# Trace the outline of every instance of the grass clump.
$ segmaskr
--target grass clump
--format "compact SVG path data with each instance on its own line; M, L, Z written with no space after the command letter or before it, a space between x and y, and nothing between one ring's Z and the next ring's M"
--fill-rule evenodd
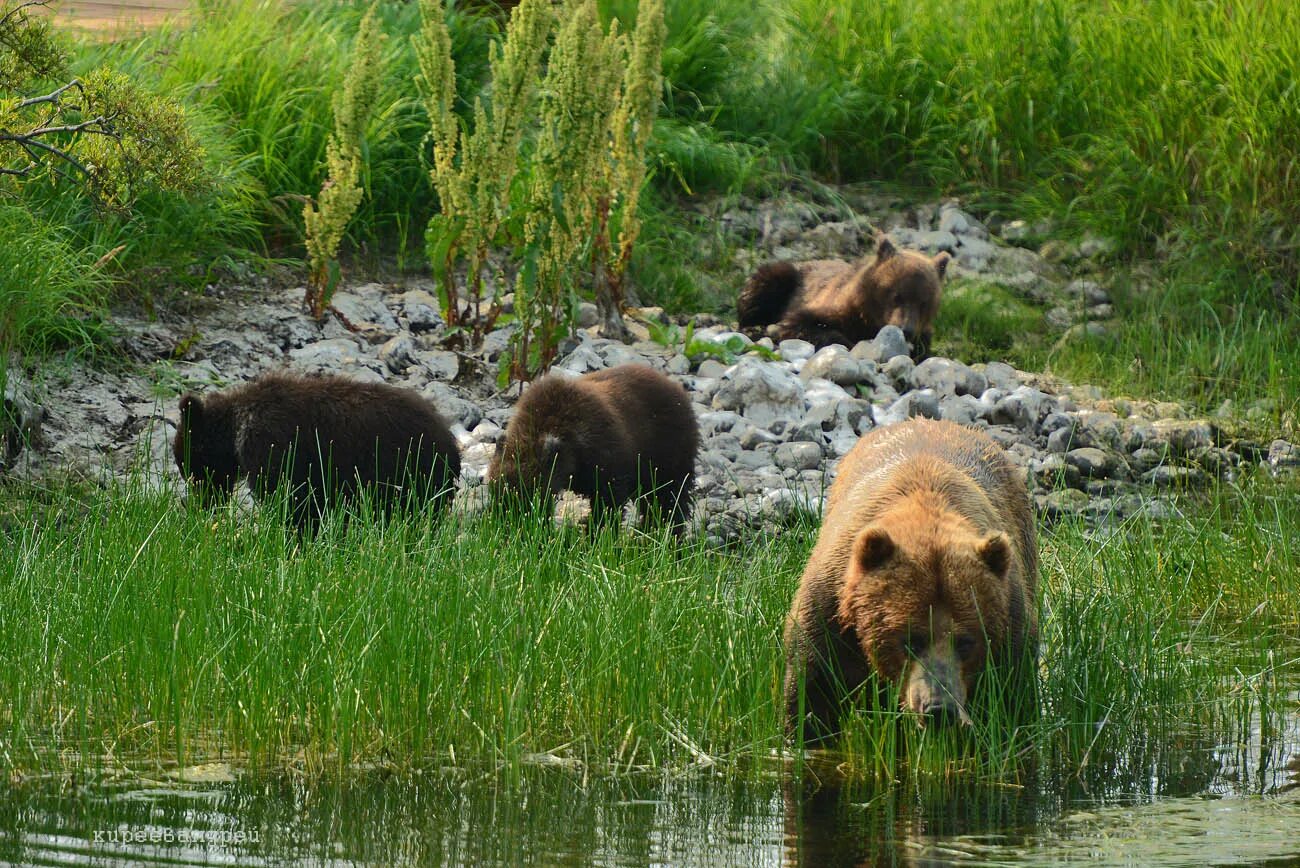
M5 697L0 756L16 771L42 765L60 748L76 747L82 757L148 757L186 761L222 756L257 765L299 763L320 770L380 757L404 767L477 760L513 764L537 752L570 756L602 770L708 764L738 771L781 745L781 628L815 532L810 524L734 553L673 544L667 536L555 529L549 520L488 515L450 520L328 523L314 539L299 539L269 505L249 515L178 510L166 494L120 491L11 499L3 524L6 554L0 561L0 687ZM1026 750L1054 768L1103 770L1133 760L1131 749L1176 731L1229 738L1245 717L1280 699L1271 645L1230 638L1291 629L1300 621L1293 560L1281 547L1296 510L1292 491L1227 496L1192 518L1162 528L1137 519L1107 538L1068 525L1045 536L1042 719L1026 728L984 727L969 738L920 731L894 712L863 710L842 746L846 770L867 778L967 774L1015 779Z
M65 347L84 349L89 347L98 331L97 323L106 282L84 250L80 249L59 226L50 224L21 205L0 200L0 306L0 347L19 347L39 353Z

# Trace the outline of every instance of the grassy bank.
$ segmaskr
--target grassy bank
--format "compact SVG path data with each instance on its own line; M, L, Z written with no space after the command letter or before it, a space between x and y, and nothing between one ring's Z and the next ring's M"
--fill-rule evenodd
M65 762L95 764L147 757L185 762L222 756L257 765L303 764L317 771L375 759L405 768L479 760L510 766L537 752L577 758L597 768L676 767L704 762L741 770L779 746L780 628L815 530L804 526L736 552L711 551L629 533L597 537L488 518L328 528L318 539L303 543L272 516L186 512L162 495L122 491L9 499L0 567L0 755L15 773ZM914 773L944 776L959 768L1012 779L1024 749L1078 772L1124 766L1135 748L1177 734L1228 739L1259 716L1284 713L1282 672L1295 678L1295 648L1281 639L1300 623L1297 563L1289 537L1300 511L1293 492L1260 485L1249 495L1225 492L1189 517L1160 528L1140 520L1099 538L1067 525L1044 535L1043 719L1016 734L987 728L963 744L895 724L896 714L863 713L845 747L854 774L897 779L909 754Z

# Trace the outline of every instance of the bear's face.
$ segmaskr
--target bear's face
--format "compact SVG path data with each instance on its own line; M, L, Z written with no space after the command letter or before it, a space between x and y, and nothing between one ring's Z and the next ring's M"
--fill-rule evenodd
M173 440L173 453L178 469L189 484L192 495L205 504L220 496L228 495L233 489L239 474L239 464L235 444L235 435L229 412L212 401L206 403L196 394L186 394L180 400L180 422Z
M869 296L868 305L878 319L877 327L894 324L914 347L916 358L922 358L927 354L933 331L933 324L939 308L943 280L951 257L946 251L931 257L919 252L898 250L886 236L877 238L876 258L867 275Z
M1006 534L976 535L951 522L920 520L903 509L900 514L885 515L858 533L853 542L840 601L839 619L856 632L862 651L879 678L897 688L903 709L920 715L923 722L970 724L968 705L972 689L993 652L1005 639L1008 629L1010 544Z
M511 496L527 504L537 502L539 506L551 507L557 495L568 487L575 469L572 451L566 448L561 439L553 434L530 435L523 431L508 431L506 438L498 443L488 471L490 489L494 499Z

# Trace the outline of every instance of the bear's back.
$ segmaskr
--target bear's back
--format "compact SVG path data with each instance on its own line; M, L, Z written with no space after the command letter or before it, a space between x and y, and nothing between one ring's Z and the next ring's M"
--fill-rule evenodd
M842 461L828 496L826 526L843 526L849 536L906 493L924 487L944 492L955 508L991 528L1008 532L1021 556L1028 582L1036 582L1037 566L1034 519L1023 478L1001 448L985 433L950 422L925 419L914 419L873 430L862 438Z
M418 441L439 454L458 471L459 455L454 436L434 406L415 391L385 384L364 382L336 376L305 376L283 372L273 372L229 393L226 399L235 411L237 448L250 464L260 464L273 448L304 440L310 444L330 444L335 463L341 466L363 465L373 461L377 444L391 444L401 448Z
M698 444L698 427L689 397L682 386L649 366L631 363L586 375L574 382L594 401L599 403L613 423L617 436L630 447L632 453L662 463L677 463L677 458L692 464Z

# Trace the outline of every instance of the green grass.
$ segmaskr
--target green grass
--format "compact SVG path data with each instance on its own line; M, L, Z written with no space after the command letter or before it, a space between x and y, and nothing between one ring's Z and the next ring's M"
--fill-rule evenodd
M1191 265L1180 265L1168 276L1140 281L1133 278L1116 282L1116 323L1106 334L1064 343L1049 359L1053 371L1075 382L1095 382L1113 391L1179 401L1202 413L1215 413L1228 401L1229 416L1246 421L1252 431L1292 434L1300 427L1300 346L1294 339L1296 318L1288 302L1277 298L1265 280L1236 272L1214 273L1212 264L1196 259Z
M935 338L932 352L936 355L972 362L1002 360L1022 370L1040 370L1047 355L1049 335L1044 334L1043 311L1021 300L1012 292L994 283L954 280L944 286L942 301L935 327Z
M67 347L85 349L97 334L96 315L102 312L101 303L105 281L93 266L94 261L73 243L60 226L49 224L17 204L0 200L0 305L0 348L22 347L37 353Z
M678 767L708 758L724 769L741 770L780 746L781 624L815 531L804 525L733 553L631 534L596 536L500 517L330 526L317 538L301 541L267 509L248 515L178 510L169 497L137 491L57 491L7 495L0 582L0 756L14 772L42 768L71 748L87 763L146 758L186 762L221 756L256 765L300 764L319 771L377 759L410 769L449 760L515 764L530 753L555 752L603 769ZM866 777L947 776L958 771L1013 779L1024 749L1078 767L1126 762L1129 747L1190 730L1227 737L1280 696L1270 668L1294 665L1276 638L1300 624L1292 533L1298 510L1293 492L1262 484L1248 493L1224 492L1189 519L1162 528L1138 521L1100 538L1066 525L1044 536L1043 718L1022 731L986 726L971 740L926 734L889 712L865 710L844 746L846 768Z

